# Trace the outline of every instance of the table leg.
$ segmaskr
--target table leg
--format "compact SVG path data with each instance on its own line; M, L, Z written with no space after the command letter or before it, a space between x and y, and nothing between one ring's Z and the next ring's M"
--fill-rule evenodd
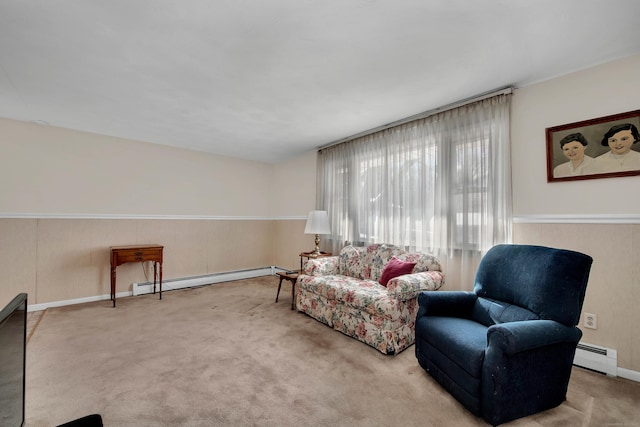
M155 261L153 261L153 279L154 277L153 286L153 292L155 295L156 291L156 287L157 271L157 262Z
M280 279L278 287L277 294L275 301L277 304L279 295L281 288L282 282L284 278L283 276L280 276Z
M111 298L114 308L116 305L116 267L112 266L111 269Z
M292 281L291 279L292 287L292 295L291 310L294 310L295 300L295 287L297 279L293 279Z
M159 265L159 291L160 295L159 298L161 301L162 297L162 262L160 262Z

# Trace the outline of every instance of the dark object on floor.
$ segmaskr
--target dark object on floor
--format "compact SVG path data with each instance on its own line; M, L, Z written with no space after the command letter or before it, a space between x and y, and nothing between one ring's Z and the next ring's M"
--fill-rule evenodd
M63 424L57 427L103 427L103 424L102 420L101 415L97 414L92 414L70 422Z
M500 424L558 406L565 400L575 349L583 333L576 327L579 320L592 260L590 256L577 252L538 246L518 245L499 245L489 250L481 262L476 275L473 292L426 292L418 295L419 309L416 320L416 354L419 364L470 411L493 425Z
M0 406L0 425L8 427L25 426L25 391L27 319L27 301L28 297L26 293L20 293L6 306L0 310L0 394L2 402Z

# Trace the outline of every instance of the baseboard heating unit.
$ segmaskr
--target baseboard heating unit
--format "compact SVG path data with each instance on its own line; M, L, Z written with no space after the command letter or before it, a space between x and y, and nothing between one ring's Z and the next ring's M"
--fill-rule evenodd
M609 376L617 376L617 350L580 342L577 347L574 359L574 365L582 367L599 372L603 373Z
M207 275L163 280L163 292L173 290L218 283L236 280L265 276L274 274L274 267L265 267L263 268L253 269L229 272L217 273ZM133 283L132 290L132 295L135 296L153 292L153 281L146 281L148 282Z

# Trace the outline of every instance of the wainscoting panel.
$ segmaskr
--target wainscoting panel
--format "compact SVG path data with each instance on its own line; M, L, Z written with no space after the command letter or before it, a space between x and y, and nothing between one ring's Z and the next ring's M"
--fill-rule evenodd
M18 292L28 292L30 305L89 298L110 294L110 246L151 243L164 245L163 275L165 280L257 268L273 265L274 219L149 219L61 218L0 218L0 266L3 271L0 289L0 301L10 301ZM117 267L117 292L132 293L132 284L146 281L152 276L150 263L129 263Z
M640 336L637 332L640 321L640 311L637 307L640 303L640 224L629 222L616 223L612 221L596 223L533 222L515 222L513 229L514 243L535 244L580 251L593 257L594 261L592 267L582 311L595 314L599 317L596 330L584 328L584 314L579 326L583 333L582 341L598 346L617 350L618 371L640 372Z

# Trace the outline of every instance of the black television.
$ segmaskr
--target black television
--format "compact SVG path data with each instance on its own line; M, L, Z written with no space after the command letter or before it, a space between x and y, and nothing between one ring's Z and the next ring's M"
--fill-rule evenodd
M25 387L26 353L27 309L27 293L20 293L0 312L0 426L6 427L25 426Z

